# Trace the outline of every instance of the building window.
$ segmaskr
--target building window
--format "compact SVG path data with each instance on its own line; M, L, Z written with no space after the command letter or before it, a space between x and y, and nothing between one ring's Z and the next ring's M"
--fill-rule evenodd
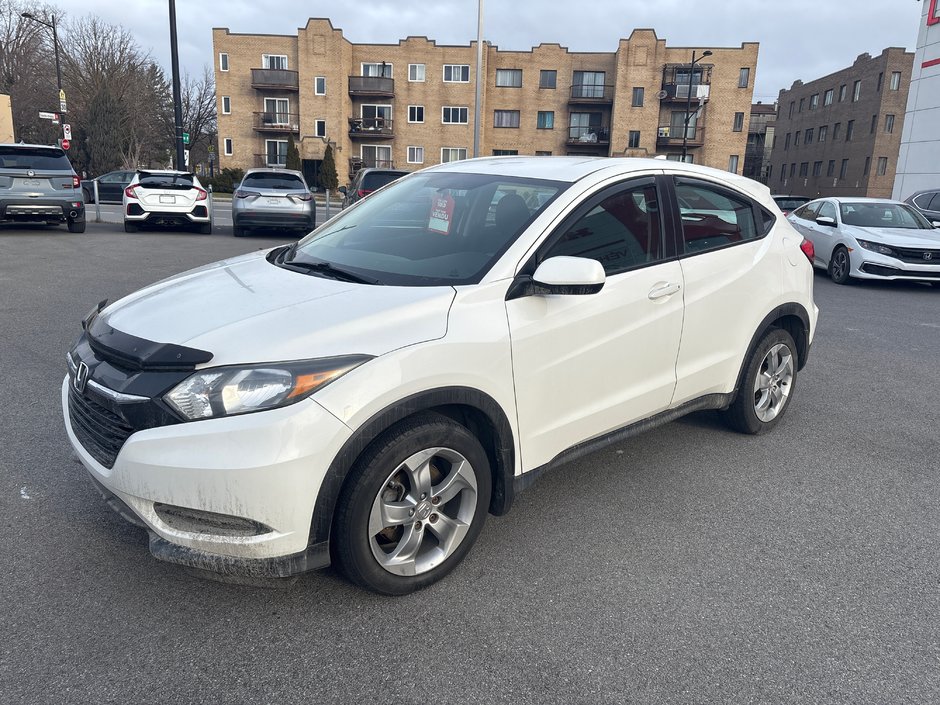
M453 161L463 160L467 158L467 148L456 148L446 147L441 149L441 163L445 163Z
M830 177L834 175L835 169L835 160L829 160L827 167L827 176Z
M881 92L883 84L883 80L884 76L883 72L880 72L878 75L876 88L876 92Z
M288 99L278 98L265 98L263 102L264 104L264 110L262 118L265 125L287 125L290 121L290 107Z
M786 175L786 165L785 163L781 165L780 177L779 179L782 183L785 179Z
M809 110L814 110L818 108L819 94L814 94L810 98Z
M730 155L729 160L728 171L733 173L737 173L739 161L739 155Z
M550 89L556 89L557 71L555 70L540 70L540 77L539 88Z
M833 125L833 138L832 136L833 141L837 141L840 137L841 129L841 123L838 122Z
M494 113L494 128L518 128L520 125L520 111L514 110L496 110Z
M232 138L225 138L223 141L223 148L225 156L233 156L233 142Z
M802 113L804 108L805 102L805 98L800 98L798 112Z
M744 112L736 112L734 116L733 131L738 132L743 131L744 117Z
M266 166L277 166L282 167L286 166L287 158L287 152L288 142L285 140L265 140Z
M571 94L572 98L604 98L606 94L606 73L602 71L573 71L572 90Z
M807 128L805 132L805 144L812 144L814 137L814 128Z
M822 165L822 161L816 161L813 165L813 169L812 174L814 177L818 177L821 175Z
M895 116L892 114L886 114L885 119L885 133L893 133L894 129Z
M496 69L496 81L495 85L498 87L522 87L522 70L518 69Z
M632 107L643 107L645 90L644 87L634 87L633 90L632 103Z
M863 171L863 176L867 176L869 174L870 166L870 157L866 157L865 160Z
M315 136L320 137L326 137L326 121L322 119L316 119L314 125L315 123Z
M426 78L425 68L425 64L409 64L408 69L408 82L425 82ZM422 162L416 162L419 163L423 163L423 156L422 158Z
M537 116L537 129L553 129L554 125L554 111L538 111Z
M797 164L793 162L790 166L790 174L789 174L791 179L795 177L795 175Z
M222 111L221 109L222 114L231 114L231 100L230 96L222 96Z
M824 126L820 126L818 132L818 143L822 143L826 141L828 130L828 125Z
M288 57L285 55L280 55L262 54L262 67L265 69L284 70L288 70Z
M443 82L448 83L452 82L459 83L469 83L470 69L469 65L453 65L445 64L443 67Z
M749 75L750 71L749 67L742 67L739 72L739 76L738 87L745 88L749 85Z
M552 152L550 151L544 151L536 150L535 152L535 156L552 156Z
M424 164L424 147L416 146L409 146L407 153L407 163L414 164Z
M892 72L889 86L890 90L895 91L899 90L901 81L901 72Z
M220 71L226 72L229 71L229 55L226 53L219 53L219 59Z
M424 123L424 106L418 105L408 105L408 123Z
M493 156L514 156L518 155L518 150L512 149L493 149Z
M447 124L468 124L468 107L443 106L442 111L442 123Z
M839 178L842 179L846 178L849 160L844 158L841 162L840 173Z
M801 131L798 131L794 133L794 147L798 146L800 145Z
M790 146L791 137L791 133L787 133L785 136L784 151L788 150Z
M852 102L858 102L860 98L861 80L855 80L853 88L853 93Z
M804 178L808 176L808 170L809 162L804 162L800 164L799 177Z
M376 77L393 78L393 65L384 61L380 63L361 63L361 75L364 77Z
M640 131L636 130L630 130L628 138L628 147L635 149L640 147Z
M878 120L878 115L876 114L872 116L870 128L870 134L874 134L877 128Z
M315 95L326 95L326 78L322 76L316 76L315 79Z
M833 96L834 92L833 89L827 89L824 94L824 106L830 106L833 102Z
M846 96L846 90L847 86L845 84L841 85L840 84L839 92L839 96L838 100L839 102L843 102L845 100Z
M790 104L789 109L789 113L788 117L792 119L794 111L795 105L795 101L791 101Z
M886 173L888 160L887 157L879 157L877 165L877 176L884 176Z
M854 134L854 120L849 120L846 126L846 130L845 141L847 142L852 141Z

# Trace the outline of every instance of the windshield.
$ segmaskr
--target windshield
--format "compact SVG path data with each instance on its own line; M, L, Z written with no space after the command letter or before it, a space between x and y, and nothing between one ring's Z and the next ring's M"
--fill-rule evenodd
M141 172L138 185L143 188L183 190L188 190L194 188L194 178L192 174L186 173L155 173Z
M305 185L302 179L296 175L280 173L263 173L254 173L246 175L242 183L242 188L270 189L279 190L305 190Z
M0 168L13 169L51 170L72 172L72 168L65 154L61 149L53 148L6 146L0 146Z
M358 205L329 221L298 243L293 259L299 262L327 262L382 284L420 286L458 285L476 283L519 234L568 184L552 181L509 177L496 175L429 172L410 176L363 200Z
M841 217L844 224L862 227L874 227L908 229L933 229L932 225L919 213L910 206L890 203L882 203L851 202L840 204Z

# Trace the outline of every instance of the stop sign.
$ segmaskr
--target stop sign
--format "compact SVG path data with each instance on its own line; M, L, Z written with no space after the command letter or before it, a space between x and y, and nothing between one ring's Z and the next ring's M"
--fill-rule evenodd
M61 140L61 146L63 150L68 150L70 146L70 141L66 139Z

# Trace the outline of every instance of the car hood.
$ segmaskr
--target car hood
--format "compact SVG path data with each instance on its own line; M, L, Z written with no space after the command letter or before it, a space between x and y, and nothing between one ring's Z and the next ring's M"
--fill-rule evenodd
M931 247L940 248L940 230L935 229L923 230L893 228L865 227L844 225L843 229L849 234L857 239L876 241L881 244L912 248L925 247Z
M349 354L380 355L398 348L445 336L448 313L456 291L451 287L397 287L368 285L344 282L284 269L268 262L261 251L186 272L145 288L107 307L100 315L104 323L118 331L151 341L188 346L213 353L212 365L281 361Z

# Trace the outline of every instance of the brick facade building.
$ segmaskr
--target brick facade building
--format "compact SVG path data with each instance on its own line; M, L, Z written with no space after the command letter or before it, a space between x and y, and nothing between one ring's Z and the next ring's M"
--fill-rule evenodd
M773 192L814 197L840 195L889 198L892 192L914 55L901 48L887 48L878 57L861 54L852 66L806 84L796 80L789 90L782 90L779 95L769 184Z
M442 46L424 37L410 37L395 44L352 44L327 19L311 19L295 36L236 34L222 27L213 30L218 117L219 167L247 167L284 164L289 135L298 143L307 180L314 180L328 142L333 144L340 183L361 166L385 165L412 170L450 160L472 157L476 45ZM669 48L651 29L635 30L614 52L572 52L557 44L542 44L529 51L503 51L489 44L484 47L480 156L497 154L631 156L665 155L679 159L684 129L691 161L741 173L759 44L746 42L738 48L712 48L713 54L695 65L691 83L693 116L687 129L683 126L689 92L691 48Z

